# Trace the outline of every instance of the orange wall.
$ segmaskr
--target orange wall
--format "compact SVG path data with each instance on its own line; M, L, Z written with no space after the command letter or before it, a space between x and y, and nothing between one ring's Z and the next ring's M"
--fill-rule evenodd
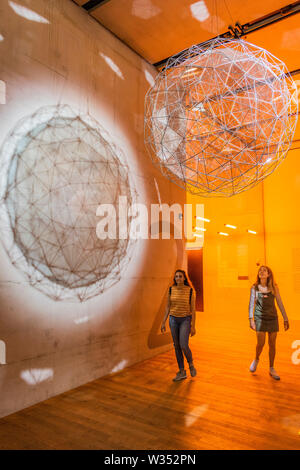
M262 207L262 187L260 186L231 198L203 198L187 195L187 202L204 203L204 217L210 219L211 223L205 223L206 230L204 239L203 258L204 292L204 313L216 316L227 314L248 314L243 313L247 307L250 284L254 280L257 270L256 262L264 263L264 241ZM237 226L237 230L227 229L223 226L227 223ZM258 235L251 235L246 232L248 228L257 231ZM226 237L218 235L218 231L228 232L230 236ZM250 280L238 280L239 276L248 276Z
M267 262L274 270L278 284L280 288L286 309L290 318L300 319L299 307L300 301L300 221L299 212L300 190L300 150L294 150L289 152L288 156L279 168L265 182L265 212L266 234L266 252Z
M204 294L204 313L216 316L227 314L231 316L243 315L247 318L250 285L254 282L257 271L257 263L269 265L272 269L280 289L285 306L290 319L299 319L300 283L300 223L299 214L300 186L300 150L292 150L276 171L262 183L250 190L230 198L206 198L194 197L187 193L187 203L204 203L204 217L210 219L211 223L204 223L207 229L205 233L203 254ZM228 229L224 227L225 222L237 226L237 230ZM246 232L248 228L257 231L257 235L251 235ZM217 235L218 230L229 233L228 237ZM238 280L238 276L248 276L249 280Z

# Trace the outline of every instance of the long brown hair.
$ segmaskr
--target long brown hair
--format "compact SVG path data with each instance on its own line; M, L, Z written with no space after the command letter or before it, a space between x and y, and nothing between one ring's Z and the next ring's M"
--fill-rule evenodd
M263 268L267 269L268 273L267 284L268 290L270 290L275 296L275 289L277 286L276 282L275 284L274 276L272 270L267 266L263 265L261 266L260 266L257 274L257 278L255 283L254 284L255 289L258 290L258 285L260 284L260 280L259 273L260 269Z
M177 269L174 274L173 285L177 285L175 278L175 276L177 272L181 272L183 274L184 278L184 285L189 286L190 286L190 284L187 278L187 276L184 270L178 269Z

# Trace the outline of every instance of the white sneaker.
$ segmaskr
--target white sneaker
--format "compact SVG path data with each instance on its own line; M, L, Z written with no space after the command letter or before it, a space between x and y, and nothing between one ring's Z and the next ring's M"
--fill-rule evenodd
M256 370L259 360L254 359L250 366L250 372L254 373Z
M278 380L280 380L280 376L277 373L273 367L270 367L270 375L273 379Z

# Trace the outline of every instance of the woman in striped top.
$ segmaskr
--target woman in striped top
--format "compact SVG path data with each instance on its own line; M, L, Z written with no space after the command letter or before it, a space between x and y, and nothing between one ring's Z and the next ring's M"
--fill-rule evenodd
M174 282L169 291L168 300L165 315L162 322L161 331L164 332L166 331L165 323L169 314L170 314L169 321L170 328L174 344L175 352L179 368L179 371L173 379L173 381L179 381L187 377L184 367L184 356L185 356L190 368L190 373L193 378L196 374L196 370L193 364L192 352L189 347L189 335L195 335L195 295L193 290L188 281L185 271L181 270L176 270L174 277Z

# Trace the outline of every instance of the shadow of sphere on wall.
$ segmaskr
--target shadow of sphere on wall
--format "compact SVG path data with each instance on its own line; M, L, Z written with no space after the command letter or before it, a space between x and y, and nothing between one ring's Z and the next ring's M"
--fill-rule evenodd
M67 104L40 108L33 114L19 121L6 139L0 151L1 171L1 198L2 240L6 251L13 265L22 272L29 284L55 300L84 301L100 294L120 280L122 269L128 265L135 241L128 239L110 239L100 240L96 233L96 226L99 219L96 215L96 210L99 204L111 204L118 212L119 196L126 196L129 204L134 204L136 197L136 192L130 177L130 171L121 150L112 143L109 135L92 117L75 112ZM127 228L130 232L131 218Z

